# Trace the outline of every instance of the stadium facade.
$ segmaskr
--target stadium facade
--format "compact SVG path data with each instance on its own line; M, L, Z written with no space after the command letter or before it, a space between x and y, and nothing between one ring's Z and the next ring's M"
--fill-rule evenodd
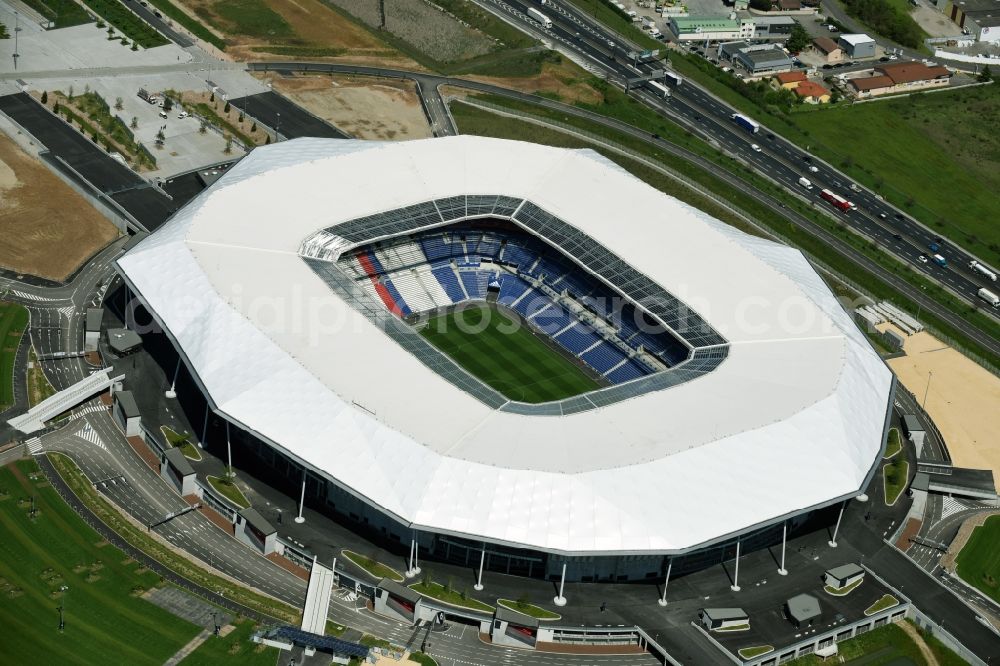
M269 478L305 484L311 504L370 537L405 548L416 539L421 557L478 566L484 550L487 570L566 580L642 580L716 563L741 542L744 551L781 539L782 529L863 492L884 450L894 385L890 372L800 251L736 230L652 188L596 153L465 136L396 143L303 139L257 149L154 233L118 260L118 269L131 292L151 314L199 389L213 418L224 421L236 461L249 460ZM476 301L493 301L517 315L599 384L593 392L530 404L485 384L428 343L418 332L423 315Z

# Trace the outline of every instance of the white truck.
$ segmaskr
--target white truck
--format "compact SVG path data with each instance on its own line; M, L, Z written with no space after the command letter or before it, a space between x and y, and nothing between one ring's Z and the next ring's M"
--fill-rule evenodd
M799 185L803 187L808 190L810 190L814 187L810 180L804 177L800 177L798 180Z
M994 307L1000 307L1000 296L985 288L978 289L978 296L989 304Z
M540 11L532 7L527 9L527 15L544 27L548 29L552 28L553 23L547 16Z
M974 260L969 263L969 268L985 277L993 282L997 282L997 274L983 264L975 260Z

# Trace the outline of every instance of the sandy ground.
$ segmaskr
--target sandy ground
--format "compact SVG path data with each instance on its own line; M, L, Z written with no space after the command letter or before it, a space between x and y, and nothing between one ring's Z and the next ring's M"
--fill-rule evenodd
M412 83L382 78L335 76L310 76L288 78L274 77L270 79L273 88L314 114L357 138L376 140L404 140L425 138L433 136Z
M118 235L116 228L84 199L39 162L25 153L5 135L0 134L0 267L20 273L27 273L54 280L63 280L86 260Z
M470 75L463 78L514 89L527 93L547 92L556 94L559 100L568 103L582 102L595 104L603 101L603 95L591 85L594 77L568 59L563 58L561 63L544 63L540 74L525 78L513 78Z
M927 391L925 408L944 437L954 464L960 467L993 470L995 482L1000 483L1000 379L925 331L906 338L904 345L905 356L887 361L889 365L904 386L921 401Z

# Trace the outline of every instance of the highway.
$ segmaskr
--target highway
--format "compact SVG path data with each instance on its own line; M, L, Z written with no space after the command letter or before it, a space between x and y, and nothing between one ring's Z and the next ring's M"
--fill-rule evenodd
M854 247L813 221L791 210L765 192L756 189L718 165L700 156L628 124L605 116L546 98L488 84L462 79L378 67L300 62L262 62L247 65L253 71L319 71L420 80L425 91L432 86L454 86L507 97L579 117L632 136L711 172L722 181L752 197L770 209L776 217L782 217L819 240L846 259L872 274L920 306L923 311L932 313L993 353L1000 354L1000 340L972 325L962 315L947 308L925 294L923 290L913 285L879 263L858 252Z

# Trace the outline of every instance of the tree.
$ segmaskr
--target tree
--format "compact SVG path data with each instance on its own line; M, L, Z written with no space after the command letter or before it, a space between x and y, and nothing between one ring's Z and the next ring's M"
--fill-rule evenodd
M59 103L57 99L54 103L53 108L53 112L58 115L60 113L61 109L61 108Z
M203 120L200 125L199 129L199 133L204 134L206 133L207 129L207 122Z
M232 151L232 137L228 136L226 138L226 142L224 152L229 155Z
M250 131L251 134L256 132L257 128L255 121L254 121L251 126Z
M116 98L115 105L115 109L118 110L122 110L123 108L123 100L120 96Z
M238 117L238 121L241 125L244 122L245 118L244 112L241 110Z
M213 91L210 95L210 102L214 102L215 100L215 94Z
M68 91L68 93L67 97L71 102L74 98L74 86L70 85Z
M786 43L786 48L793 53L798 53L805 49L811 42L811 38L808 32L796 21L793 25L789 38Z
M90 88L89 84L85 84L84 93L86 95L90 93Z
M229 113L231 109L231 106L229 102L227 101L224 107L224 113Z
M269 134L266 137L265 145L267 145L271 143L271 138Z
M137 129L138 126L138 122L137 117L133 116L131 120L130 125L131 129Z
M989 65L985 65L979 73L976 79L981 82L988 82L992 81L993 76Z
M761 11L770 11L772 5L770 0L750 0L749 5L754 9Z
M165 97L164 100L163 110L166 112L170 112L173 107L173 103L171 97Z

